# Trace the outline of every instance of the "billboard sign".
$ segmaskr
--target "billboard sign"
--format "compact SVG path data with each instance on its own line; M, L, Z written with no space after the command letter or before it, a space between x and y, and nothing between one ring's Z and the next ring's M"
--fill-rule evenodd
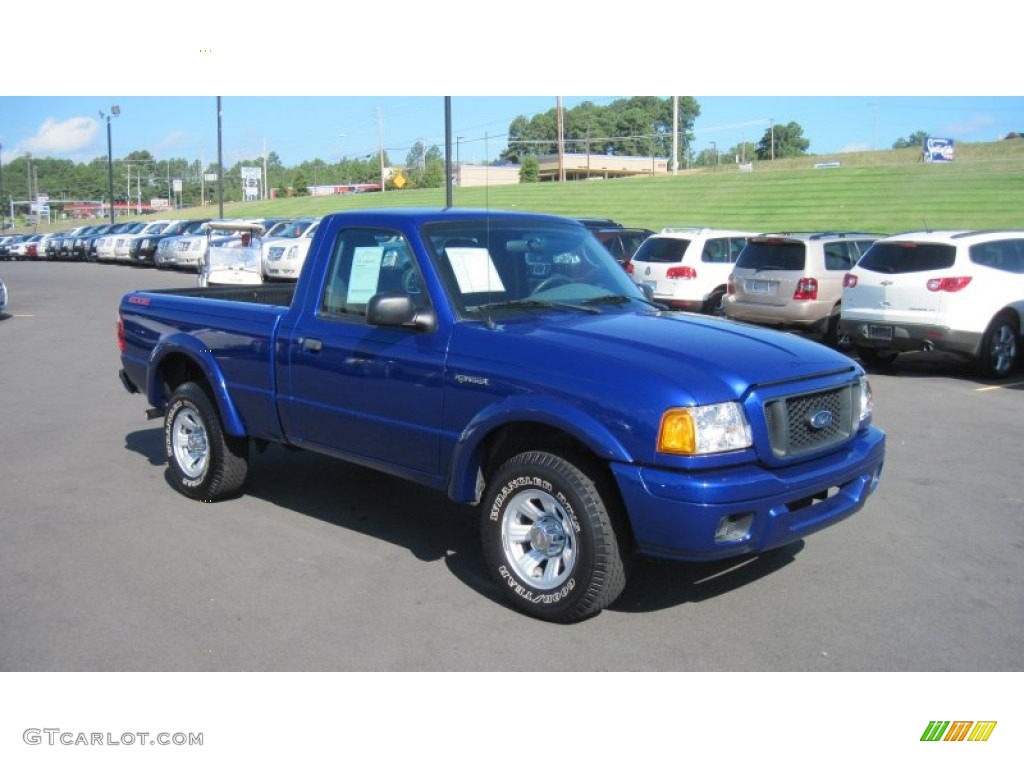
M924 143L924 158L925 162L934 163L942 163L953 162L955 154L954 145L954 140L949 138L927 137Z

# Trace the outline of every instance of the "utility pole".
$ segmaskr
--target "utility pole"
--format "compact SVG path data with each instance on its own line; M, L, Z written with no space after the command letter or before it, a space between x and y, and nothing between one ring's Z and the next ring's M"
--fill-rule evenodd
M222 147L222 120L221 97L217 96L217 136L218 158L218 190L219 218L223 220L223 179L224 173Z
M774 145L775 147L774 138L774 123L773 119L770 119L770 159L774 161Z
M451 146L451 97L447 95L444 99L445 142L445 162L446 184L446 207L450 209L453 205L453 189Z
M378 126L379 144L379 156L380 178L380 192L383 194L385 190L384 154L384 146L381 107L376 108Z
M564 131L562 101L561 96L556 97L557 117L557 139L558 173L559 181L564 183L565 179L564 155Z
M264 136L263 143L263 152L262 156L263 162L263 192L262 199L268 199L269 193L269 188L267 176L267 161L266 140Z
M678 171L678 135L679 107L678 96L672 96L673 110L673 115L672 119L673 123L672 132L672 158L671 162L673 175L677 175Z

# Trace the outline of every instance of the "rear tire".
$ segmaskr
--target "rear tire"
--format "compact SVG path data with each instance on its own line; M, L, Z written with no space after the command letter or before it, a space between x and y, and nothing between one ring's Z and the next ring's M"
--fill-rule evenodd
M248 468L248 440L225 434L217 411L204 389L194 382L186 382L178 387L170 398L164 420L165 448L170 474L176 489L188 497L205 501L215 501L235 494L244 483Z
M716 317L725 317L724 303L725 291L722 289L716 289L709 297L705 303L703 309L704 314Z
M539 451L519 454L506 462L491 478L481 504L481 536L488 569L506 599L517 609L530 616L559 623L576 622L597 614L617 597L625 587L630 549L615 492L608 482L557 455Z
M1016 317L1008 312L995 317L983 336L976 364L979 374L989 378L1003 378L1009 375L1016 366L1020 355L1020 330Z

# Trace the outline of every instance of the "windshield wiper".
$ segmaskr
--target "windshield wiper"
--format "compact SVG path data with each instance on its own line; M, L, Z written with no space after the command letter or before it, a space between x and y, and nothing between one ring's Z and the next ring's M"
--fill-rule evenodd
M598 309L582 305L559 302L550 302L531 299L521 299L483 304L473 307L469 311L475 312L499 309L556 309L589 313L600 313Z
M581 301L585 305L597 305L601 304L616 305L620 305L628 303L632 301L639 301L660 310L667 309L667 306L644 298L624 295L609 294L601 296L595 297Z

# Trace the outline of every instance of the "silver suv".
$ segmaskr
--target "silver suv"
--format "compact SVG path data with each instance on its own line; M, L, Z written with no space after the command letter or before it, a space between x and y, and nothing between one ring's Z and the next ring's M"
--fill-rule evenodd
M859 232L818 232L790 233L762 234L750 239L736 261L728 282L728 294L723 303L724 313L730 318L752 323L819 334L832 346L840 344L838 330L844 277L873 243L885 235Z

